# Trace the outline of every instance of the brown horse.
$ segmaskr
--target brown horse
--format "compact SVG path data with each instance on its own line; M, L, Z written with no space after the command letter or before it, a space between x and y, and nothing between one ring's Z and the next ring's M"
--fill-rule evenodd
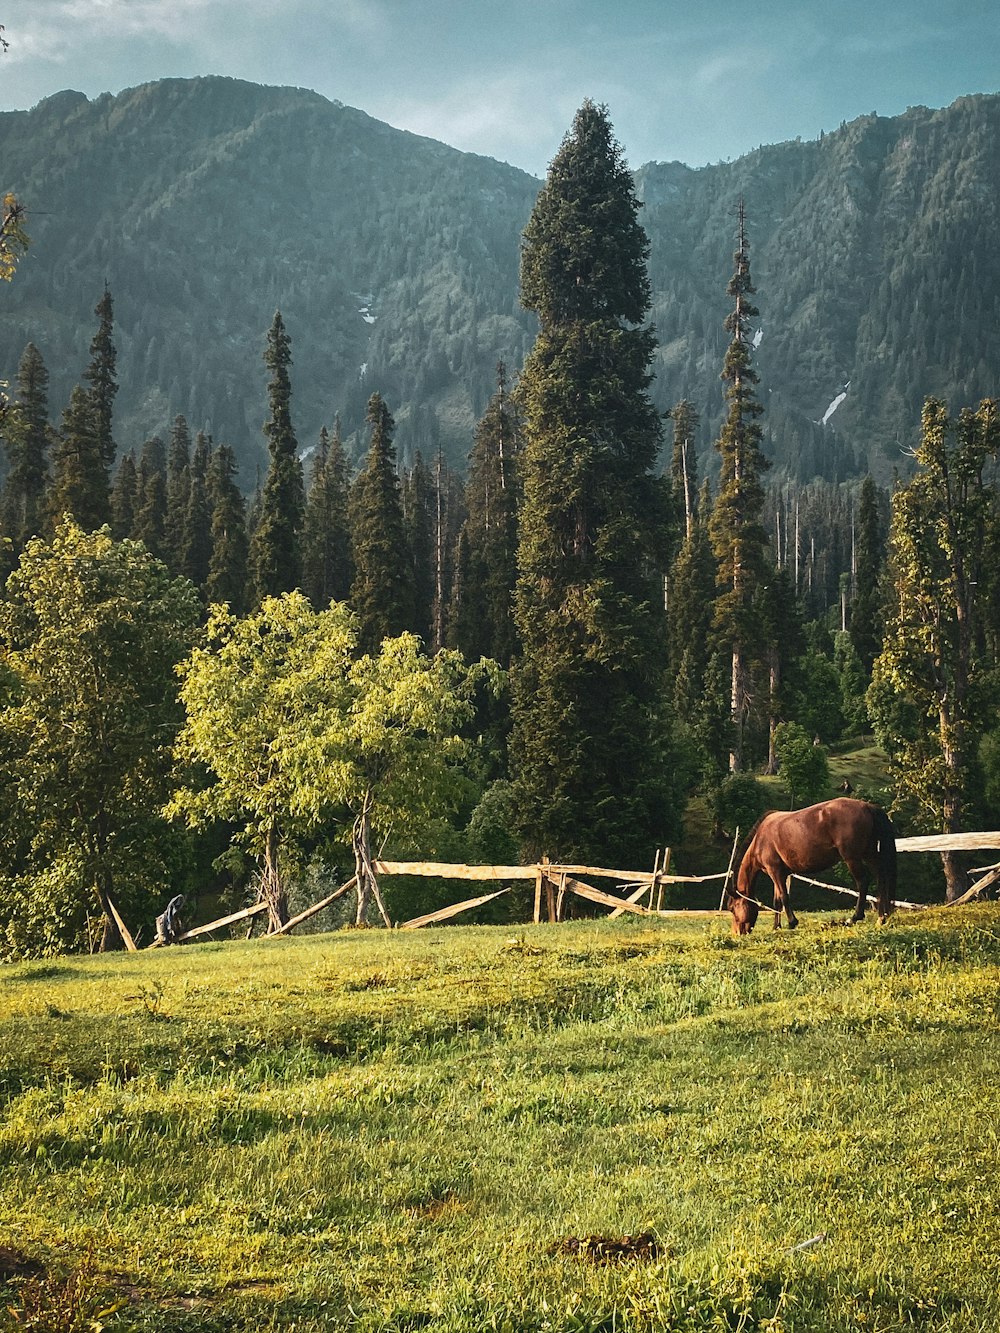
M896 850L894 829L885 812L868 802L841 796L797 811L765 813L750 833L739 866L736 889L727 891L723 905L732 911L734 934L747 934L753 929L762 906L753 897L753 884L759 872L768 874L774 886L774 927L780 927L780 910L784 909L790 930L799 924L790 904L787 883L789 875L825 870L843 859L853 878L859 896L852 920L859 921L864 917L867 887L874 871L878 884L877 911L883 922L893 909L896 883Z

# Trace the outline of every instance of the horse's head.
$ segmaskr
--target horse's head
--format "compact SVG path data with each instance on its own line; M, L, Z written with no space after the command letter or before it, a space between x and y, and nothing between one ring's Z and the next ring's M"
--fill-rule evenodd
M750 933L756 923L759 912L759 908L756 902L751 901L737 893L730 892L725 903L726 908L731 911L733 918L733 933L737 935L746 935Z

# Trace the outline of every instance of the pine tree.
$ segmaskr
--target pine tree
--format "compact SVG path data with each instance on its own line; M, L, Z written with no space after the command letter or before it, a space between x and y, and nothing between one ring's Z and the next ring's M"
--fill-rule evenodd
M414 601L412 567L408 556L400 487L393 441L394 421L380 394L373 394L368 402L367 421L372 432L367 460L352 489L348 508L354 572L350 601L359 619L359 648L364 652L375 652L384 638L395 636L411 627Z
M40 534L44 519L47 458L52 433L48 418L48 373L38 347L28 342L21 357L16 378L17 401L7 409L4 425L9 470L4 488L2 513L3 533L12 543L7 557L15 564L27 540Z
M212 552L211 505L208 493L208 476L212 451L212 440L202 431L196 437L190 468L190 481L181 548L181 572L203 593L208 579Z
M235 480L237 468L234 452L228 445L221 444L213 451L209 466L207 488L211 512L211 557L205 586L206 600L210 603L226 603L234 615L241 615L246 610L246 595L248 544L244 501Z
M761 521L764 499L760 476L769 464L761 452L762 431L758 419L763 410L754 390L759 378L751 363L752 341L750 323L759 313L748 299L755 291L751 281L743 199L739 205L738 247L735 256L735 270L727 290L735 305L724 323L730 337L721 378L726 382L727 417L717 444L721 459L719 490L709 526L718 566L719 595L715 603L715 622L731 653L731 712L733 727L733 747L730 757L730 771L742 771L745 762L744 742L751 697L750 685L753 657L760 651L759 629L754 610L754 596L764 577L766 536Z
M279 310L269 330L264 360L271 373L268 389L270 415L264 427L269 449L269 467L261 495L260 508L250 545L249 563L254 604L258 606L265 597L279 595L300 586L302 571L301 540L305 501L302 469L291 419L290 342Z
M153 436L143 444L138 471L137 504L133 534L153 556L163 559L164 549L166 512L166 455L163 441L157 436Z
M508 667L515 651L517 641L513 615L513 598L517 575L517 520L519 504L519 483L517 466L518 422L507 390L506 369L502 361L497 365L497 389L476 429L465 493L467 517L461 529L450 636L469 661L488 656Z
M99 317L99 327L90 345L91 360L84 376L89 383L94 415L94 428L102 459L109 473L115 462L116 450L113 434L113 408L118 389L116 377L116 350L113 340L113 303L110 291L107 285L94 313Z
M78 385L73 390L69 404L63 414L61 432L53 454L53 478L48 497L49 520L53 531L68 513L84 531L94 531L111 520L108 470L101 444L92 395Z
M190 492L191 443L187 421L183 415L177 415L172 425L167 457L165 518L164 525L165 561L175 574L181 572L181 559Z
M680 529L682 536L690 537L696 514L698 481L696 442L699 417L692 403L685 399L676 404L670 413L673 429L673 446L670 477L674 512L682 519Z
M332 600L345 601L349 595L353 574L347 513L349 488L347 466L338 417L331 437L324 426L321 430L306 502L303 530L303 590L316 611L324 610Z
M638 221L635 186L604 108L587 101L555 157L524 234L521 271L522 303L540 317L540 331L522 374L518 393L524 412L523 485L515 617L524 652L514 675L511 753L520 830L526 853L614 863L649 854L675 827L663 711L664 626L662 585L665 497L652 476L662 427L648 393L654 337L642 324L650 306L646 237Z
M413 465L405 477L401 489L401 497L409 557L412 565L414 605L411 628L426 646L432 642L433 634L432 628L435 597L435 490L430 473L418 450Z
M131 536L134 526L138 497L138 476L133 453L129 451L120 461L111 490L110 502L112 519L111 524L113 537L119 541Z
M879 519L876 486L871 476L867 475L862 483L859 501L856 558L855 593L850 612L849 633L864 670L870 674L874 660L881 648L881 624L879 583L883 559L883 543Z

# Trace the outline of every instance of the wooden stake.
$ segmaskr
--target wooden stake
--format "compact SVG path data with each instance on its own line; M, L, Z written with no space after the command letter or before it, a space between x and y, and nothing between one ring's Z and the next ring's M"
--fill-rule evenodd
M116 906L108 893L106 897L109 910L125 944L127 951L132 952L137 952L137 946L134 939L129 931L120 915Z
M306 920L317 914L356 886L356 876L352 876L347 882L321 900L290 919L277 929L264 938L270 938L287 933Z
M740 828L737 826L730 858L723 884L719 907L719 911L723 910L727 891L740 835Z

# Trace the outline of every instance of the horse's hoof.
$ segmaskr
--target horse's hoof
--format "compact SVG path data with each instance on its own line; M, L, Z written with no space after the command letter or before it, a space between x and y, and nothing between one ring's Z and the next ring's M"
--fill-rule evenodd
M799 923L797 918L791 918L788 923L788 930L794 930L798 927Z

